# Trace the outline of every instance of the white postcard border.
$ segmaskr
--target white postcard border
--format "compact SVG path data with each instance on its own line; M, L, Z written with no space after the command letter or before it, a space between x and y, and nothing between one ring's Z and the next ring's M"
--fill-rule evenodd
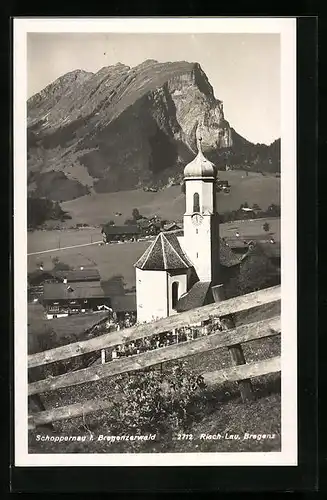
M296 26L296 18L258 18L97 18L91 19L75 18L40 18L36 19L14 18L14 51L13 55L14 107L14 316L15 325L14 332L14 402L15 466L180 466L193 465L200 466L235 465L240 466L297 465L297 325L296 200ZM282 326L282 419L281 436L282 448L280 452L224 453L101 454L29 454L27 423L28 414L27 401L27 221L26 206L27 192L26 125L27 75L26 38L28 32L85 32L146 33L280 33L281 39L281 218Z

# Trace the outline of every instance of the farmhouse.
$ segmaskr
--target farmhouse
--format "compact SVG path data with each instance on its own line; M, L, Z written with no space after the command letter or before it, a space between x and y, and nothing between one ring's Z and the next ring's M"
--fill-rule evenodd
M217 169L203 154L201 147L202 138L197 137L198 155L184 168L184 181L186 200L186 208L184 216L184 236L178 237L173 232L161 232L135 264L136 269L137 319L141 322L146 322L171 315L183 310L200 306L213 301L212 287L222 284L226 278L226 269L238 266L240 258L234 255L232 250L221 244L219 234L219 216L216 205L215 189L217 176Z
M229 193L230 187L228 180L217 180L216 186L218 191L228 191Z
M111 303L110 297L105 293L99 281L95 281L85 283L81 282L71 283L45 283L44 288L42 302L46 309L47 319L63 317L82 312L90 312L99 310L103 306L110 307Z
M143 236L152 235L156 235L160 232L162 228L162 224L161 221L155 220L143 219L137 220L137 224L139 228L142 235Z
M94 267L95 268L82 268L74 270L63 271L63 270L52 271L53 276L59 280L57 281L66 281L67 283L82 282L91 282L100 281L100 275L98 269Z
M225 238L225 245L227 246L235 253L242 256L246 255L249 250L252 246L260 247L267 257L276 265L280 265L281 253L281 247L280 242L276 242L271 236L264 237L263 235L250 235L243 238L242 237L230 238Z
M140 234L140 228L136 225L125 225L121 226L111 225L108 224L103 227L102 231L103 237L103 241L106 243L117 241L123 241L128 240L137 241Z

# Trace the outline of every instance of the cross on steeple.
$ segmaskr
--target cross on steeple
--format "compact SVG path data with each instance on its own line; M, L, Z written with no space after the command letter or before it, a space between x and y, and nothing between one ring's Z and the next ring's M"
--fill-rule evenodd
M202 152L202 146L201 148L202 140L203 140L201 135L200 134L197 138L197 144L198 152Z

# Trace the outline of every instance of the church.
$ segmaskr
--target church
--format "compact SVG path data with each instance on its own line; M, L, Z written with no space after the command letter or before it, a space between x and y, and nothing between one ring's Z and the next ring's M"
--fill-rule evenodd
M203 154L201 145L202 137L197 137L198 154L184 169L184 177L186 204L184 216L184 236L178 237L173 233L161 232L134 265L136 269L136 287L137 321L142 323L152 321L175 314L179 312L204 305L213 301L212 288L223 283L223 277L220 252L219 219L216 202L216 190L217 168Z

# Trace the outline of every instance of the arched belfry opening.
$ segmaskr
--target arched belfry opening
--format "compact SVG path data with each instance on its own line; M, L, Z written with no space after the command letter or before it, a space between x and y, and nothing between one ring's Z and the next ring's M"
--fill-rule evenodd
M178 299L179 282L173 282L172 285L172 308L175 309L177 305Z
M200 212L200 200L199 193L195 192L193 196L193 212Z

